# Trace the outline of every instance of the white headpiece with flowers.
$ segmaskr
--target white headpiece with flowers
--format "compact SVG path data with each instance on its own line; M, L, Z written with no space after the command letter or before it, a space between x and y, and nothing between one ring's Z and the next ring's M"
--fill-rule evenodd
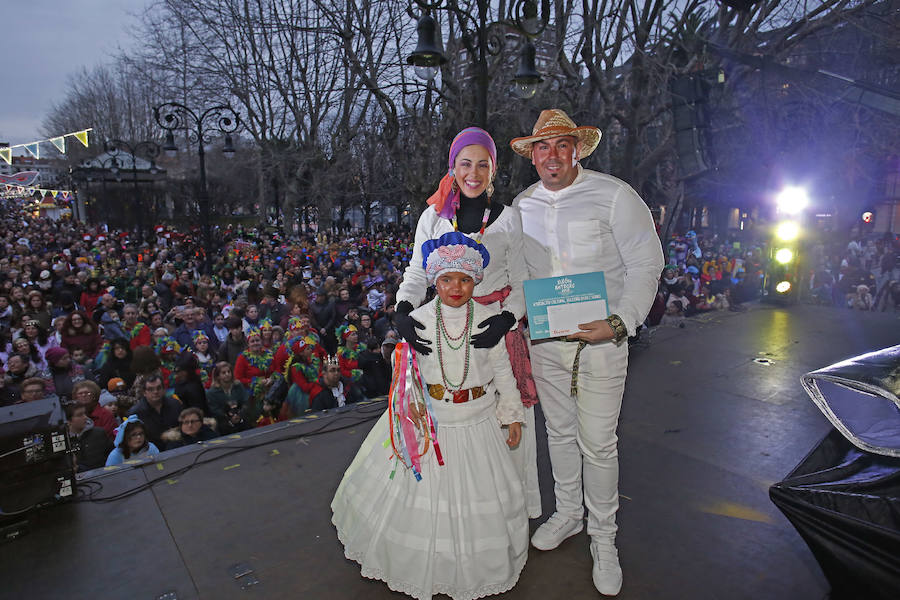
M428 285L433 285L435 281L442 273L451 272L460 272L470 275L478 285L482 280L484 269L488 264L490 259L489 253L483 245L463 234L458 232L449 232L436 239L429 240L423 244L422 251L424 268Z

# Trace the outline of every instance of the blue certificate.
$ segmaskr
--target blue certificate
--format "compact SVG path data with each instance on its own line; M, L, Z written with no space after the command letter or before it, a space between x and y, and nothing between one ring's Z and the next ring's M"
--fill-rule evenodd
M607 297L604 274L600 271L524 281L524 288L529 326L530 339L541 339L565 336L581 331L577 325L608 317Z

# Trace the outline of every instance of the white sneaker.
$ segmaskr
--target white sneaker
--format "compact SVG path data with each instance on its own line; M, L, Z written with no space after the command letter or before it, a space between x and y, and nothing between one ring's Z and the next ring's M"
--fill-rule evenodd
M583 527L583 519L572 519L555 512L550 518L537 529L531 539L531 544L536 548L540 550L546 551L555 549L566 539L582 531Z
M621 589L623 578L616 547L612 540L602 540L594 538L591 544L591 552L594 563L592 571L592 577L595 587L602 595L613 596L617 595Z

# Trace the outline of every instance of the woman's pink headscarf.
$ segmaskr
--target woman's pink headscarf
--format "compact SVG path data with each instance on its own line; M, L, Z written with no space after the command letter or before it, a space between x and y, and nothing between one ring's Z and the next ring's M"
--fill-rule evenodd
M490 154L492 161L492 172L496 172L497 167L496 148L494 141L486 131L477 127L469 127L458 133L450 145L448 171L441 180L438 190L427 200L428 205L435 205L435 210L441 217L451 219L455 213L460 201L458 189L454 191L452 185L454 178L452 173L456 157L464 147L471 145L478 145L484 147Z

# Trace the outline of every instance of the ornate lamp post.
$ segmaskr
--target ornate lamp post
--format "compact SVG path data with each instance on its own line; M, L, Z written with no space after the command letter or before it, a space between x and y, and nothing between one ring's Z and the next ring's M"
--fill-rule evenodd
M79 194L82 183L87 183L86 176L82 167L70 167L68 171L68 178L69 188L72 192L71 202L72 208L72 217L73 221L86 221L85 215L80 215L79 206Z
M416 75L427 81L436 76L438 67L447 61L436 38L437 24L429 13L434 10L446 10L458 18L464 29L461 40L474 54L476 89L476 122L485 128L487 119L487 95L489 80L487 60L488 55L499 55L503 48L505 34L511 30L527 38L521 49L519 67L512 81L514 95L522 99L532 98L543 79L535 66L535 48L531 40L539 35L548 26L550 15L550 0L541 0L541 12L538 16L538 0L516 0L510 11L510 18L489 23L487 21L490 4L488 0L476 0L477 14L473 16L459 6L458 0L415 0L416 4L424 10L417 24L418 42L416 49L407 57L406 62L416 68Z
M139 244L143 242L144 235L143 203L140 199L138 186L136 156L140 152L150 160L149 172L154 175L157 171L155 160L160 152L160 146L154 141L143 141L132 144L117 139L108 141L105 145L105 150L113 159L113 164L110 169L114 175L118 175L119 168L128 168L127 162L130 158L130 167L134 189ZM121 160L119 154L123 155Z
M240 117L231 107L224 105L209 107L199 114L182 104L175 102L168 102L154 108L154 115L157 122L167 132L163 149L171 157L179 150L175 144L174 131L181 129L187 130L189 141L197 143L199 162L199 176L200 180L198 198L205 251L204 262L208 268L208 254L212 248L209 199L207 189L205 155L205 146L211 139L212 134L219 133L225 136L223 151L226 155L232 155L235 151L231 134L240 127Z

